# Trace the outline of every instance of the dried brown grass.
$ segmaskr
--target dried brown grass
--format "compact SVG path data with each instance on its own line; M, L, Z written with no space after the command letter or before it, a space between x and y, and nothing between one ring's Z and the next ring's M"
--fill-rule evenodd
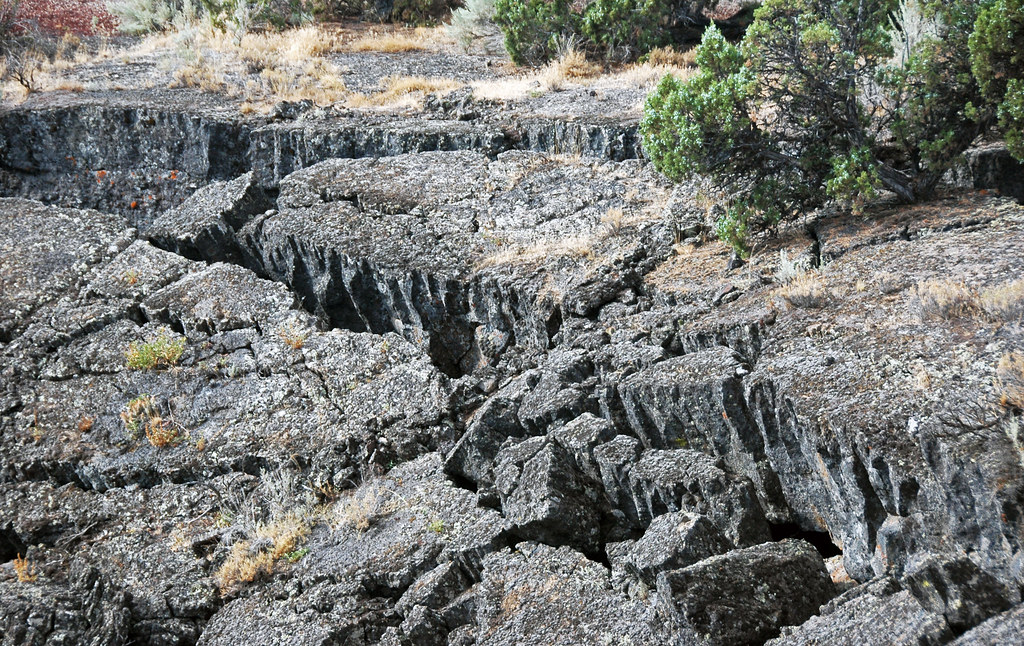
M653 49L644 58L644 64L654 67L662 66L683 68L696 66L696 48L692 48L683 52L676 51L672 46Z
M922 282L915 287L914 296L914 303L922 320L933 319L939 319L948 320L970 316L976 314L979 310L977 293L963 282L946 279Z
M310 526L301 515L291 514L280 520L257 528L255 541L242 541L234 545L225 561L215 574L215 579L222 592L233 590L262 576L271 574L279 561L295 551L310 532ZM260 543L265 543L265 549L256 549Z
M384 80L384 89L379 92L367 95L363 94L353 94L349 96L346 102L349 107L358 108L385 107L393 107L399 104L413 104L428 94L451 91L464 85L452 79L442 78L410 77L390 77Z
M28 583L35 582L38 577L35 565L27 557L22 559L20 552L14 560L14 568L17 580L21 583Z
M1024 320L1024 280L1016 280L991 287L982 290L978 299L981 310L992 319L1012 322Z
M808 271L794 278L774 292L783 302L787 309L801 308L806 309L820 308L825 306L831 298L831 294L825 287L819 275L815 272Z
M595 257L594 246L595 240L594 236L580 236L572 238L542 241L526 246L517 246L495 252L480 259L475 266L476 270L481 270L492 267L537 264L549 258L562 258L591 259Z
M408 505L406 501L396 493L388 489L379 481L368 481L352 492L342 497L335 503L332 514L335 521L335 526L352 528L361 533L367 530L377 520L391 515Z
M1024 354L1017 352L1008 352L1001 357L997 367L997 377L996 382L1001 406L1012 409L1024 410Z
M443 46L454 42L443 27L439 28L431 28L419 27L411 32L401 31L372 31L348 44L346 50L353 52L369 52L396 53L416 51L435 50L439 49Z

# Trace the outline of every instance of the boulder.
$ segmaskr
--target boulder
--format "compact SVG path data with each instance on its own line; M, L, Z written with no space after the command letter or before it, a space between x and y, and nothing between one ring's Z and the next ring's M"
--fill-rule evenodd
M709 519L703 516L681 512L663 514L655 518L640 539L630 546L621 560L629 571L651 588L655 587L658 573L684 568L703 560L729 551L732 545Z
M782 636L767 643L771 646L815 646L825 644L837 646L937 646L948 643L952 634L942 615L925 609L909 592L902 591L890 580L882 579L857 587L823 606L820 616L813 617L798 627L784 627Z
M661 573L657 580L657 593L661 610L680 639L706 645L753 645L775 636L783 626L801 624L813 615L836 594L821 557L810 544L799 540L786 540L778 543L767 543L710 558L685 568Z

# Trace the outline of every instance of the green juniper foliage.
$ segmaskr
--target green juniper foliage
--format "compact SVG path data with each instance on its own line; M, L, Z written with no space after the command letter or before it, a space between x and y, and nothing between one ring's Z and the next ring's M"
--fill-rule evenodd
M684 82L667 76L647 99L641 129L645 150L660 171L675 180L698 173L709 177L730 202L718 225L718 234L744 256L749 254L749 235L820 205L829 197L857 210L880 190L890 190L905 202L927 197L965 148L995 121L995 109L985 101L969 64L967 39L984 1L960 0L950 3L920 0L766 0L740 44L730 44L714 26L707 29L697 54L698 73Z
M515 64L540 65L554 58L567 43L585 51L591 56L610 61L632 60L657 47L672 44L673 26L707 20L700 15L705 7L714 7L718 0L593 0L583 3L566 0L495 0L494 20L504 33L506 50Z
M1024 2L1020 0L997 0L981 11L969 41L972 68L986 98L998 105L999 125L1004 129L1008 147L1015 158L1024 159Z

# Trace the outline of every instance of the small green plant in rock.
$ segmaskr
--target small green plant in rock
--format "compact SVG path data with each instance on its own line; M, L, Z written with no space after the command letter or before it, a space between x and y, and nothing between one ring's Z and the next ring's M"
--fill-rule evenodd
M138 369L147 370L176 365L184 352L186 341L184 337L173 339L165 332L161 332L157 338L145 343L132 342L125 354L127 367L131 369Z

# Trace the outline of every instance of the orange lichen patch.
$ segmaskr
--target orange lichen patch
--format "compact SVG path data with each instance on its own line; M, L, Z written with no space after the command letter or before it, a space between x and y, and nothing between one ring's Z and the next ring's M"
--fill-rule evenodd
M96 172L97 183L101 183L104 178L105 178L107 174L107 170L101 170Z

